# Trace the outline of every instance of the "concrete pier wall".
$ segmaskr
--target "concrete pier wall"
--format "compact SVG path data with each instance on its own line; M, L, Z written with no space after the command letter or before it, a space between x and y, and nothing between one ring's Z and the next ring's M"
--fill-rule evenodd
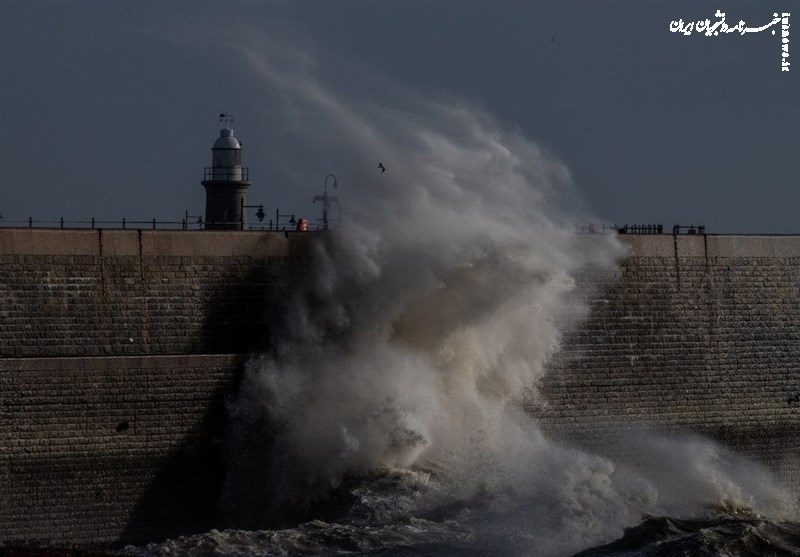
M0 542L92 546L137 543L226 526L218 508L224 468L225 400L235 388L248 353L268 344L276 304L306 272L314 235L246 232L0 229ZM550 435L583 444L610 443L622 432L646 423L663 430L701 433L767 464L797 489L800 478L800 237L754 236L622 235L630 251L617 270L579 277L577 294L591 307L588 320L564 332L563 348L551 364L539 392L523 402Z
M305 273L313 234L269 233L1 229L0 234L0 543L100 546L148 541L222 526L218 500L224 473L225 399L234 390L250 350L268 345L273 307Z
M581 277L579 292L591 308L588 320L565 332L562 351L552 360L539 397L531 396L525 403L551 435L613 453L613 444L624 442L626 434L645 425L664 433L700 433L772 467L782 479L800 493L800 236L621 236L631 249L615 273Z

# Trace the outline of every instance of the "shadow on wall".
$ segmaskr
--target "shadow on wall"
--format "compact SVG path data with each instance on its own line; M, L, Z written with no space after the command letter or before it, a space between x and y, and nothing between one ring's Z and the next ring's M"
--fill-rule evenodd
M292 284L292 265L282 259L273 258L254 262L245 275L238 274L233 270L221 278L213 290L206 297L208 302L198 348L204 353L219 354L243 354L262 351L270 345L270 329L280 322L275 319L276 308Z
M326 321L326 310L330 309L324 296L316 294L312 278L325 271L317 267L321 262L312 258L309 267L299 268L292 275L292 286L284 297L275 301L271 315L273 322L270 341L258 359L251 360L245 371L238 393L229 399L227 448L228 468L222 495L222 505L229 528L253 530L290 527L314 518L328 520L334 517L348 495L346 490L332 491L308 496L308 479L299 468L293 449L281 436L282 426L267 410L262 385L265 362L279 363L293 360L293 352L308 349L307 339L293 328L285 326L297 317L296 310L299 306L308 312L305 317L319 327L319 335L336 334L335 327Z
M204 532L220 526L223 522L219 508L220 487L225 476L225 465L220 437L224 429L225 419L224 400L228 393L240 379L238 370L227 388L220 389L210 402L208 411L197 429L187 433L184 441L156 466L146 456L140 457L142 469L156 469L144 493L131 512L128 522L117 545L142 544L187 534ZM235 366L240 371L244 357Z
M239 354L229 372L229 380L209 394L206 413L200 422L189 430L182 424L162 424L165 429L174 431L181 436L181 441L169 454L156 462L144 450L141 458L141 470L152 470L152 475L144 494L136 503L117 545L142 544L229 526L231 521L223 513L220 502L229 459L235 459L237 455L226 455L231 427L227 407L240 385L244 368L252 352L265 350L270 344L273 328L281 321L275 318L279 311L280 300L285 299L292 288L293 268L303 266L261 259L254 263L246 274L225 277L213 292L207 293L209 302L202 330L200 350L207 354ZM170 412L179 421L182 415L180 400ZM176 373L175 386L181 386L181 378Z

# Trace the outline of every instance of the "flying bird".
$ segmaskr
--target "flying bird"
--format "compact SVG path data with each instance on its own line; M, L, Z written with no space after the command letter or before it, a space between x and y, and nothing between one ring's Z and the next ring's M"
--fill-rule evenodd
M387 170L386 169L383 164L379 162L378 164L378 168L382 171L380 172L383 173Z

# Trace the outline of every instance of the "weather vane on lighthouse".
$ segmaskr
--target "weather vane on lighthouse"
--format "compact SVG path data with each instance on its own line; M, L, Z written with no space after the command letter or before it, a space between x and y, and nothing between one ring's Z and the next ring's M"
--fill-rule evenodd
M234 115L226 112L224 112L219 114L219 122L221 123L225 123L226 127L229 127L229 123L230 124L234 122Z

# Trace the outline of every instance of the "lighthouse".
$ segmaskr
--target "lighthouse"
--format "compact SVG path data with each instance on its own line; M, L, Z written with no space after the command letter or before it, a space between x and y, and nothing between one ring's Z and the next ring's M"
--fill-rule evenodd
M203 184L206 191L205 229L243 229L245 224L245 215L243 209L246 204L246 192L250 185L248 168L241 166L241 144L234 135L229 125L233 120L230 114L221 114L220 119L225 125L212 147L212 166L205 168Z

